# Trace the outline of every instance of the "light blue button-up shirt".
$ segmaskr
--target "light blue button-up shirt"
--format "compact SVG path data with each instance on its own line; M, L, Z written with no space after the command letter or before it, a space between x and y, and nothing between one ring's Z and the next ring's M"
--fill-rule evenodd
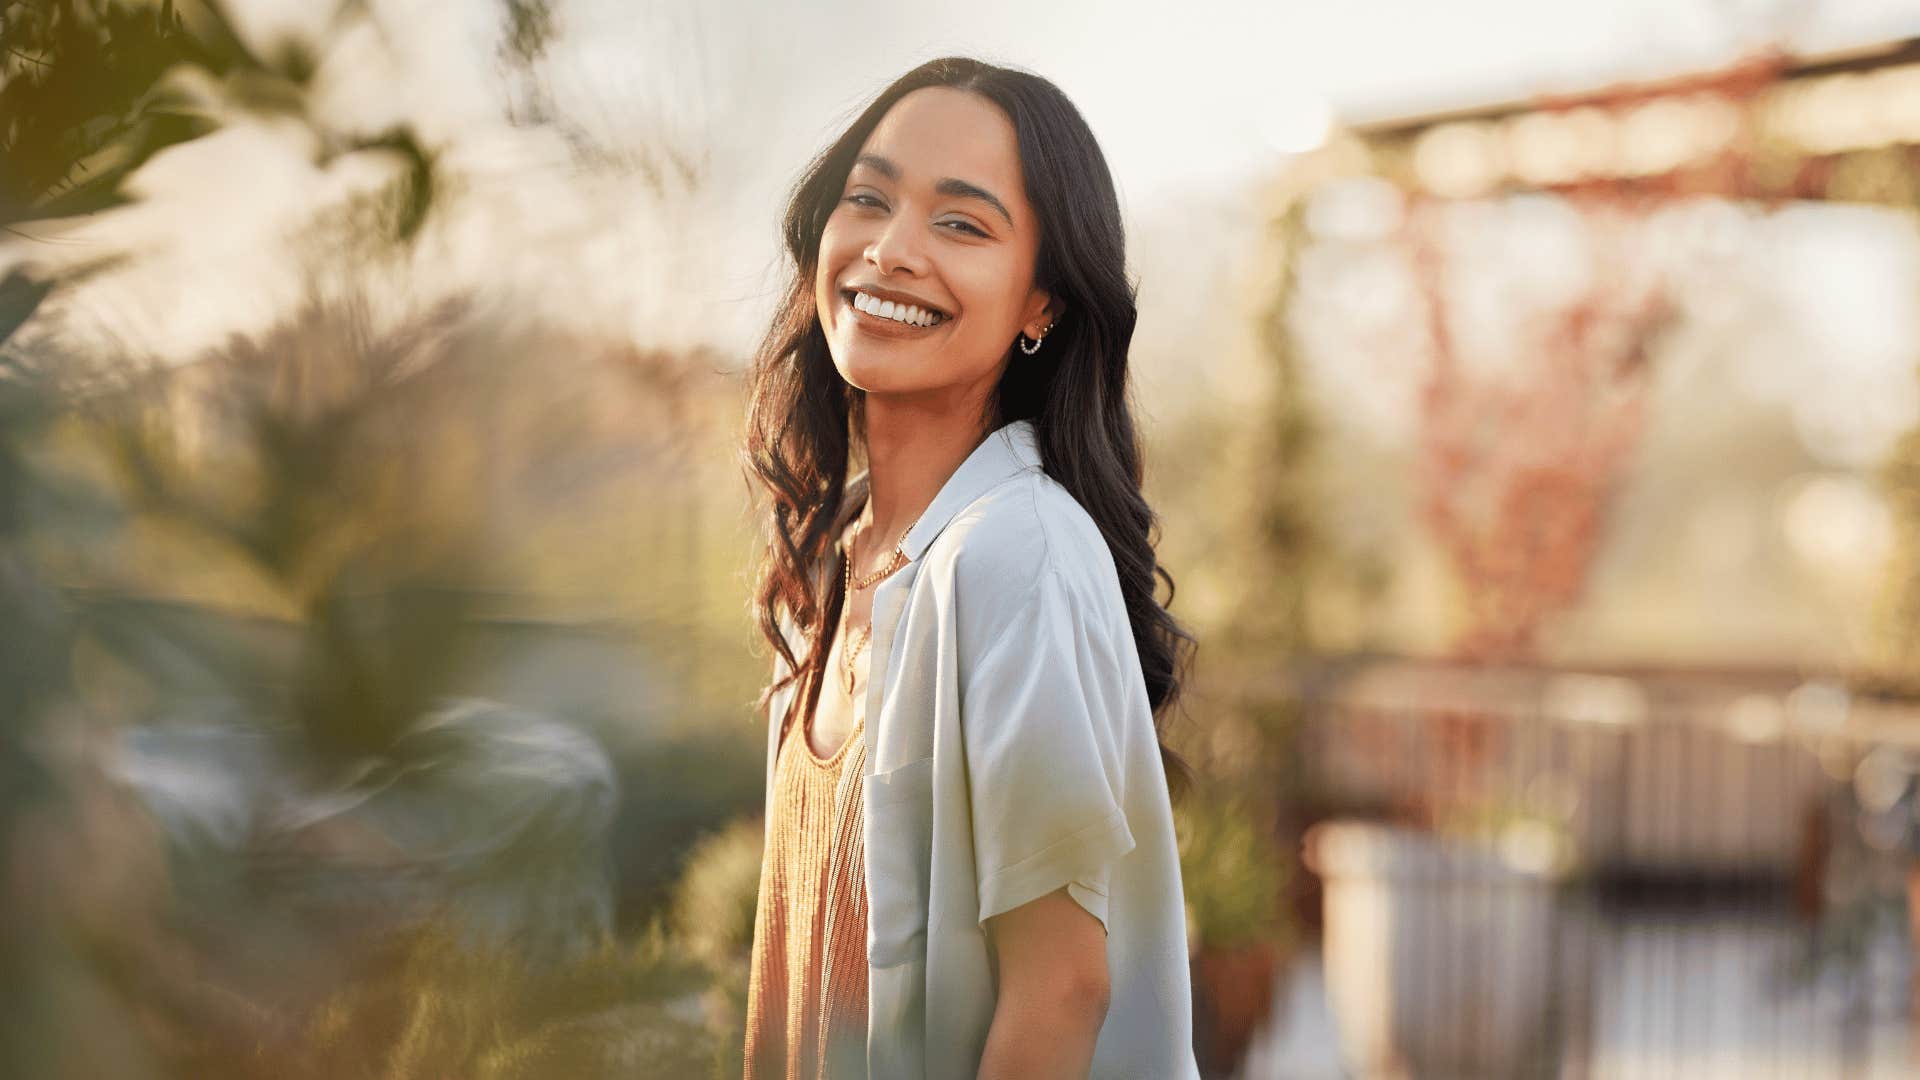
M1019 420L990 434L953 473L900 545L909 562L876 587L866 700L865 827L870 1017L864 1076L974 1080L996 1000L984 920L1061 888L1106 926L1111 1000L1092 1063L1093 1078L1195 1079L1183 893L1168 790L1143 676L1112 557L1096 524L1068 491L1044 473L1031 422ZM770 699L767 779L770 793L779 728L795 687ZM799 633L783 626L800 654Z

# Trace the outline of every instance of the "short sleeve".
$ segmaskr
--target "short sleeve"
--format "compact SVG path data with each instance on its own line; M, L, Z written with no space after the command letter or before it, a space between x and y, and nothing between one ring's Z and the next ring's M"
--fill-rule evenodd
M966 750L981 922L1066 886L1074 900L1106 925L1108 881L1112 863L1135 846L1123 809L1121 718L1116 711L1125 702L1123 673L1108 631L1093 620L1056 569L1047 568L1013 614L994 630L992 643L964 675L960 720Z

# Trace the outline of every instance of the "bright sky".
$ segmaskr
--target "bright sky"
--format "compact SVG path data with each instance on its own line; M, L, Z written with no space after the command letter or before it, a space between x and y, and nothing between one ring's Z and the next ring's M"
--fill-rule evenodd
M664 104L675 121L712 135L714 176L723 187L716 271L733 296L769 292L771 240L786 187L806 161L884 84L919 61L954 52L1025 66L1054 80L1075 100L1100 138L1132 220L1196 199L1219 198L1282 163L1282 151L1323 127L1329 114L1353 122L1723 65L1762 40L1786 40L1805 53L1920 35L1920 0L1582 0L1306 0L1193 3L1116 3L1111 0L972 0L937 4L846 0L792 6L760 0L662 0L638 16L629 0L568 0L569 42L557 60L602 98L615 85Z
M1270 163L1275 131L1282 142L1330 106L1346 120L1369 119L1714 66L1763 41L1784 39L1809 52L1920 34L1920 0L1446 0L1315 0L1117 4L1108 0L982 0L936 4L847 0L783 6L763 0L666 0L637 17L629 0L571 0L566 10L603 56L628 65L670 49L670 76L711 103L707 119L722 128L745 121L761 160L773 166L827 136L838 116L919 60L948 53L969 53L1022 65L1053 79L1076 100L1103 141L1124 188L1137 197L1198 178L1207 179Z

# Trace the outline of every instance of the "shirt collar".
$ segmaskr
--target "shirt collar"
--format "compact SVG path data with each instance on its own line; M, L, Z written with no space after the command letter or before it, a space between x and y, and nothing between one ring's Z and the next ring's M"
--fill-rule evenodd
M917 561L940 533L958 513L994 486L1024 470L1039 470L1043 468L1036 435L1031 420L1020 419L1003 426L988 435L947 479L932 501L900 543L899 548L910 561ZM864 470L848 486L862 496L849 501L856 512L863 500L867 474Z

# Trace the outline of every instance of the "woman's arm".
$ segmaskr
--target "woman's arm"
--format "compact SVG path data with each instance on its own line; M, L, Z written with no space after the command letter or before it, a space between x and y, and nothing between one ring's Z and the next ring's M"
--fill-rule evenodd
M1110 999L1105 927L1061 889L989 919L986 925L998 969L997 1001L978 1075L979 1080L1086 1078Z

